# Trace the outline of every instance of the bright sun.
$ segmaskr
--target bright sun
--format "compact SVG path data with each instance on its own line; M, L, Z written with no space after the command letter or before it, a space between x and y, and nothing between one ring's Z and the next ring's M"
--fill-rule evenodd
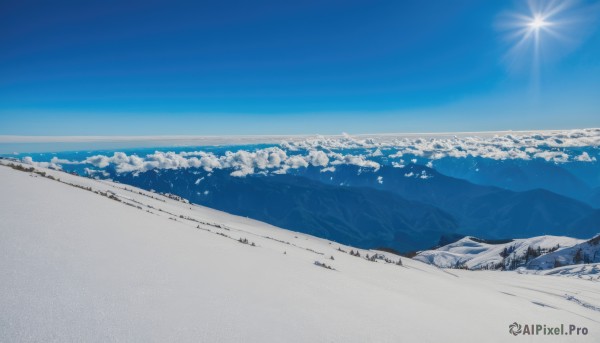
M499 27L505 29L507 41L512 44L505 55L511 66L521 65L531 69L532 75L540 73L540 62L549 61L551 56L559 56L561 52L552 52L564 44L572 44L576 43L573 36L581 29L584 21L579 19L584 12L584 7L577 6L577 1L563 0L522 0L517 11L503 13L501 22ZM532 62L530 63L517 63L515 62Z
M528 25L529 25L530 28L534 30L538 30L544 27L549 25L549 23L545 21L543 17L539 16L535 16Z

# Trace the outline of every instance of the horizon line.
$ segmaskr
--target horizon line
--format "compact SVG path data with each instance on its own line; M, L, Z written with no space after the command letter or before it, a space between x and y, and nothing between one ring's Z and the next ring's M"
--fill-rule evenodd
M219 140L232 139L236 140L243 139L274 139L293 138L297 139L315 137L342 137L346 136L357 137L396 136L400 137L405 136L457 136L481 134L483 135L498 134L524 134L538 132L558 132L582 130L600 130L600 127L590 127L588 128L561 129L525 130L499 130L465 131L419 132L401 132L349 134L344 132L337 134L321 134L317 133L297 134L244 134L222 135L0 135L0 143L66 143L89 142L128 142L162 140L210 140L215 139Z

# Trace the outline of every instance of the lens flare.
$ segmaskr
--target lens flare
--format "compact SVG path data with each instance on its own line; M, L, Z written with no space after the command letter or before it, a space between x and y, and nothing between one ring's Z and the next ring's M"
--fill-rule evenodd
M499 15L498 28L504 32L508 49L505 59L512 70L527 68L535 77L539 72L541 60L550 60L567 50L560 46L568 46L574 41L572 36L573 28L577 26L579 13L583 8L577 5L577 1L563 0L530 0L526 2L518 2L519 10Z

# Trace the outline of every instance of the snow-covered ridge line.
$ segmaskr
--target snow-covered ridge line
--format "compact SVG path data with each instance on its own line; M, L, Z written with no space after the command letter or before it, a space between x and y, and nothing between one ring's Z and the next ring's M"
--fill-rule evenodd
M447 157L457 158L478 157L500 160L511 159L521 159L525 160L538 159L559 163L574 162L597 162L597 157L585 151L580 152L564 150L567 148L596 147L600 146L600 129L584 129L579 130L548 132L541 132L533 134L508 134L501 136L471 136L443 138L393 138L385 137L361 139L347 135L338 138L320 137L297 140L283 141L280 146L251 150L226 151L223 155L202 151L166 152L158 151L144 156L128 155L123 152L115 152L112 156L102 155L92 156L80 161L76 161L54 158L49 162L38 162L29 157L22 158L24 163L57 169L66 164L82 164L102 169L112 165L117 173L136 173L159 169L200 168L210 172L214 169L232 169L231 175L241 177L257 173L284 174L290 170L312 166L322 168L322 171L334 171L336 165L353 165L377 171L381 165L375 159L383 155L383 149L393 165L403 165L402 157L406 155L422 157L431 161ZM364 153L343 153L348 149L366 150ZM99 171L90 168L90 173Z
M585 275L586 279L600 281L600 234L592 239L586 240L555 236L543 236L514 240L497 244L491 244L473 237L466 237L458 241L433 250L422 251L416 255L414 259L443 268L454 268L474 270L516 270L521 273L538 273L544 275L567 275L581 277Z
M165 193L158 193L116 183L111 181L86 179L77 175L55 170L32 166L8 159L0 159L0 166L7 167L36 176L38 176L73 187L85 190L154 215L163 216L176 222L181 222L197 229L213 232L222 237L255 246L256 244L247 240L248 235L278 242L291 247L301 249L324 257L325 253L293 243L275 238L268 235L260 235L226 224L203 220L198 218L180 213L147 203L141 199L136 200L132 195L141 195L148 199L165 203L176 201L192 208L197 206L176 195ZM381 261L390 264L402 265L400 257L388 252L381 252L355 248L351 249L341 244L336 243L337 251L350 254L356 249L356 256L371 262ZM94 182L108 186L108 189L99 188ZM332 246L334 242L323 240ZM319 240L323 239L310 236L312 239ZM295 233L296 238L303 234Z

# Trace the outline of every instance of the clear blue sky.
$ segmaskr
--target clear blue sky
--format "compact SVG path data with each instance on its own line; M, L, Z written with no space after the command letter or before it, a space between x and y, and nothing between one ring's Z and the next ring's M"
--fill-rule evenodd
M597 1L570 2L574 5L546 19L561 39L541 29L539 58L529 46L510 54L519 37L509 37L516 30L506 28L513 14L532 15L524 1L439 0L389 1L318 0L294 1L150 1L0 1L0 135L95 135L260 134L417 132L600 127L600 39ZM549 1L538 1L538 9L550 14Z

